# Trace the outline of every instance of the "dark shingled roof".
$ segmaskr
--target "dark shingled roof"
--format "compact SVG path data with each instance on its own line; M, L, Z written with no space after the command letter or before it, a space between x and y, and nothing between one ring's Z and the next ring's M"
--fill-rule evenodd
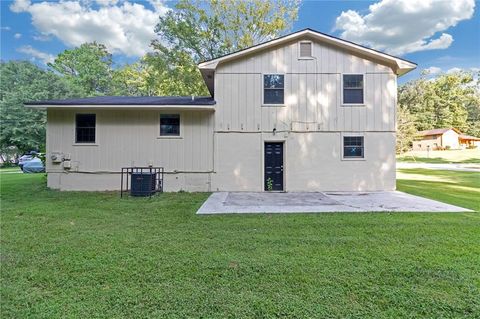
M49 100L28 102L24 105L215 105L216 103L212 97L199 97L185 96L98 96L100 97L79 98L56 100Z

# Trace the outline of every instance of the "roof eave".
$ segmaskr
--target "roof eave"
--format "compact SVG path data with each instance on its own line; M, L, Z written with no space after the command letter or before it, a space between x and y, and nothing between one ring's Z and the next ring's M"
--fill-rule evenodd
M77 105L55 104L24 104L24 107L36 109L133 109L137 110L139 109L172 110L183 110L206 111L215 111L215 104L209 105L97 105L93 104L89 105Z

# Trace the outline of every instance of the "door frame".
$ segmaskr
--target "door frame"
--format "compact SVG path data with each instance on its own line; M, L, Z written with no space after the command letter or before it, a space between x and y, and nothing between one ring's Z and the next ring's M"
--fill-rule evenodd
M273 140L267 139L269 140L262 140L262 149L261 178L261 182L262 182L261 186L262 192L267 192L264 187L265 183L265 144L268 143L280 143L282 144L283 152L283 177L282 175L283 181L283 190L273 190L269 192L287 192L286 173L286 140L282 139L277 139Z

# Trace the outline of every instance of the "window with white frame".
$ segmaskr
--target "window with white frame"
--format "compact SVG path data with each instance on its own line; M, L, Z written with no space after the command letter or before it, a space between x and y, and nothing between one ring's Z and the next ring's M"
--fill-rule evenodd
M343 157L346 158L364 158L364 137L362 136L344 136L343 139Z
M76 114L75 121L75 143L95 143L96 137L96 114Z
M161 114L160 117L160 136L180 136L180 115L178 114Z
M364 74L343 74L343 104L364 104Z
M270 105L284 105L284 74L265 74L263 77L263 89L264 87L263 96L263 104Z

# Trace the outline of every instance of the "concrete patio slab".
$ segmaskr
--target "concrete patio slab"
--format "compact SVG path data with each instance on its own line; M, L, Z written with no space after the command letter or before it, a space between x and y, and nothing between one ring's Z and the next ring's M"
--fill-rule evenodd
M471 212L471 210L412 195L397 191L389 192L329 192L325 193L317 192L313 193L301 192L282 193L242 192L221 192L213 193L198 210L196 214L218 214L241 213L311 213L334 212Z

